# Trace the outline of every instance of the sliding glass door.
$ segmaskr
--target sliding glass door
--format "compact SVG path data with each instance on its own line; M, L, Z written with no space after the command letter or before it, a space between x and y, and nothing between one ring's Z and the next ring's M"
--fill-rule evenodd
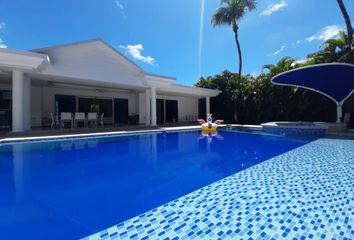
M113 104L112 99L105 99L85 98L79 98L78 103L79 103L78 107L78 111L86 113L91 112L97 112L100 117L103 113L104 115L104 122L110 124L114 123L113 122Z
M128 124L128 99L114 99L114 120L116 124Z
M206 119L206 99L204 98L200 99L199 98L198 104L199 102L198 107L199 112L198 116L199 114L199 119Z
M55 98L55 105L56 110L60 116L61 111L62 112L69 112L74 113L76 110L76 98L75 96L63 95L56 95Z
M156 102L156 110L157 120L157 124L161 124L165 123L165 103L163 99L157 99Z
M12 92L10 91L4 90L0 90L0 128L10 128L12 124Z
M176 122L178 122L178 101L174 100L157 99L156 104L157 123L160 124Z
M178 122L178 101L174 100L167 100L165 101L166 107L166 116L165 121L169 123L170 122Z

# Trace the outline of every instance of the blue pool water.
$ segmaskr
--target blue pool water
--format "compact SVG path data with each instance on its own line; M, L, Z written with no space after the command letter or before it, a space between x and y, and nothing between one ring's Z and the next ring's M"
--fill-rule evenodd
M221 131L220 136L209 139L202 136L196 130L187 132L159 133L112 137L7 144L0 146L0 239L74 239L81 238L145 212L225 177L305 144L311 141L268 135Z

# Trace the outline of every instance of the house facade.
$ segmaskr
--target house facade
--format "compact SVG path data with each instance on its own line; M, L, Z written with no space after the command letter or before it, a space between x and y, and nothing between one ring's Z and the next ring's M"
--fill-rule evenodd
M103 116L103 123L109 125L142 124L154 126L165 123L188 122L194 122L199 116L210 112L210 98L218 95L219 91L181 85L176 83L174 78L146 73L144 70L102 40L97 39L29 51L21 51L6 49L0 49L0 128L10 128L15 132L27 131L37 127L50 127L54 121L59 121L61 112L85 112L95 112Z

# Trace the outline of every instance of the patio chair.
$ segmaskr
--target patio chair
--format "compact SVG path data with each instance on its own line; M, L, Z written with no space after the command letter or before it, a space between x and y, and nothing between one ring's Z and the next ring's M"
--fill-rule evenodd
M53 113L51 111L50 115L51 121L51 128L53 128L57 125L56 124L55 118Z
M97 112L89 112L87 116L87 121L88 125L94 124L92 125L97 126L97 119L98 115L97 117Z
M82 124L83 122L85 127L85 124L86 120L85 115L85 113L83 112L75 112L74 122L74 126L77 127L78 127L78 123L82 122Z
M100 121L101 127L104 127L104 113L102 113L100 117Z
M68 112L61 112L60 115L60 127L64 127L63 128L65 127L65 123L70 123L71 128L72 126L72 113Z

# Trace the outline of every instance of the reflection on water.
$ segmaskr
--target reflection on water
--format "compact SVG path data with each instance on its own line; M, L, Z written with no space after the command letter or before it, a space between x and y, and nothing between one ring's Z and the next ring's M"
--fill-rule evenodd
M306 143L302 141L276 137L220 131L216 134L201 135L200 132L192 132L145 134L133 136L94 138L43 142L21 143L0 146L0 189L3 196L0 200L0 213L2 217L0 224L0 234L7 239L22 239L26 237L40 239L66 239L70 236L75 239L85 236L147 211L236 172Z
M207 142L210 143L214 140L212 139L220 140L224 140L224 139L221 134L217 132L213 133L207 133L201 132L199 138L198 136L198 140L208 139L207 140Z
M13 144L13 174L14 178L15 194L16 202L20 202L24 200L25 199L25 195L28 190L28 185L30 181L30 177L29 175L30 173L28 163L27 161L24 161L23 154L23 146L19 144L15 144L14 146Z

